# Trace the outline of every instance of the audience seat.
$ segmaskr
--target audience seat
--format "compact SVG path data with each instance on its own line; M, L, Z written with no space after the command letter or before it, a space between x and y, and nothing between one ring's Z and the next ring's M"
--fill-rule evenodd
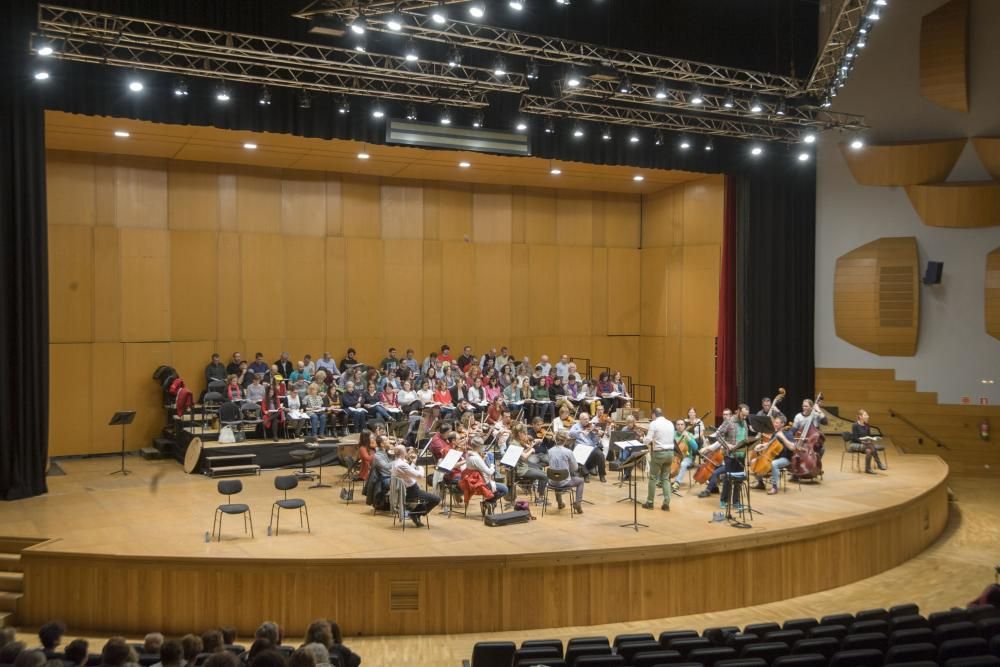
M769 642L781 642L791 646L797 641L805 638L805 632L797 629L795 630L779 630L770 632L764 635L763 640Z
M1000 617L991 617L993 618L980 619L977 623L980 633L985 639L989 640L994 636L1000 633Z
M838 624L833 624L829 625L820 625L810 629L806 635L811 638L832 637L836 638L839 643L847 635L848 631L846 626Z
M517 660L512 667L538 667L542 666L547 667L568 667L567 663L561 658L548 657L550 658L545 658L540 661L538 658L528 658Z
M654 667L659 665L683 662L683 657L678 651L661 649L655 651L641 652L633 656L631 662L631 667Z
M938 654L937 658L939 663L944 663L951 659L956 658L984 655L989 653L989 646L985 639L978 637L970 638L950 639L944 641L938 645Z
M584 637L579 637L571 638L567 643L567 650L571 647L577 645L592 645L596 644L610 647L610 643L607 637L603 636L586 636Z
M736 649L738 654L741 653L743 647L752 644L759 643L761 640L756 634L739 633L734 635L730 635L726 640L725 645Z
M778 657L771 663L772 667L826 667L828 660L824 655L815 653L807 653L803 654L797 654L782 656Z
M882 652L875 649L861 649L859 650L848 650L840 651L833 656L829 663L829 667L882 667L883 663L883 656Z
M719 646L725 645L725 640L727 636L741 632L738 626L721 626L719 627L710 627L703 630L701 636L710 640L714 645Z
M932 661L936 659L937 653L937 647L931 643L923 642L925 643L902 644L891 646L885 655L885 661L887 665L902 662L907 662L928 660Z
M515 665L526 660L530 661L533 660L538 664L546 663L553 659L562 659L562 650L551 646L543 646L541 647L534 647L518 649L514 652L513 661Z
M890 645L894 645L908 643L922 643L927 642L934 643L934 638L933 631L929 628L915 628L911 629L897 630L890 635Z
M841 625L846 628L849 627L855 620L853 615L844 613L836 614L823 616L820 620L820 626Z
M608 656L612 654L611 647L606 643L603 644L599 643L590 644L580 643L575 644L571 641L567 646L565 653L565 661L572 667L580 656Z
M747 645L742 649L740 657L747 658L761 658L769 663L778 657L790 654L790 649L786 644L779 642L762 642L760 643Z
M810 629L817 626L820 623L814 618L801 618L797 619L786 620L782 625L782 629L787 630L800 630L805 633Z
M849 634L856 634L876 632L888 635L889 631L889 625L887 621L879 619L880 620L871 620L857 621L849 627Z
M618 644L616 648L616 653L624 657L627 663L630 663L634 655L644 652L658 651L662 648L657 640L651 639L632 641L625 641Z
M667 648L669 649L679 651L682 655L687 656L693 650L700 648L711 648L712 644L708 639L700 637L692 638L676 638L669 640Z
M907 604L896 605L889 608L890 617L904 616L909 615L916 615L920 613L918 604L909 603Z
M584 655L579 657L572 663L567 660L566 663L569 667L627 667L627 663L623 656L609 654L605 655Z
M983 605L974 605L967 608L968 620L977 621L986 618L1000 617L1000 609L998 609L994 606L989 604Z
M768 667L768 662L761 658L736 658L738 659L727 660L723 660L716 663L715 667ZM679 667L676 665L672 665L669 667Z
M668 647L670 640L682 638L698 638L699 636L698 632L694 630L676 630L674 631L664 631L659 634L659 641L662 647Z
M521 644L520 649L530 648L547 647L557 649L560 656L563 656L563 645L561 640L557 639L546 639L542 640L524 640Z
M981 636L981 632L978 625L970 621L960 621L955 623L946 623L937 626L934 630L935 643L940 644L947 640Z
M828 661L840 648L840 641L833 637L822 637L820 638L808 638L797 641L792 648L792 654L815 653L822 654Z
M888 638L884 633L878 632L864 632L856 634L848 634L842 641L841 647L845 651L868 649L874 649L883 654L888 648L889 644Z
M903 629L930 627L926 618L918 614L911 614L907 615L901 615L892 617L889 622L889 626L890 632Z
M720 661L737 658L737 654L736 650L730 647L713 647L707 648L693 649L687 656L688 660L701 663L705 667L712 667Z
M743 633L755 634L761 637L765 636L767 633L775 631L781 630L781 626L778 623L770 622L764 623L757 623L746 625L743 629Z
M626 642L647 641L655 641L654 636L650 633L634 633L632 634L627 634L617 635L614 639L612 646L617 647Z
M1000 658L992 655L983 655L981 656L974 656L950 659L945 663L945 667L995 667L1000 666Z
M511 667L512 660L516 649L514 642L500 641L491 641L487 642L478 642L474 645L471 664L471 667Z
M890 614L886 609L880 608L876 608L874 609L870 609L858 611L855 615L855 620L860 621L881 620L888 621Z
M966 610L962 609L954 609L946 611L934 612L928 616L928 620L932 628L948 623L953 623L961 621L968 620L968 614Z

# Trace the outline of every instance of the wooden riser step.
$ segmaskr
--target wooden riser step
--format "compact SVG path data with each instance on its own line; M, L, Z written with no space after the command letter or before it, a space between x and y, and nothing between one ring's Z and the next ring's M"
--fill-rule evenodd
M0 612L0 628L6 627L14 625L14 614L11 612Z
M23 574L20 572L0 572L0 592L20 593L23 589Z
M0 572L21 572L21 559L19 554L5 553L0 553Z
M5 612L9 612L11 613L16 612L16 608L19 600L21 599L22 593L0 592L0 613Z
M209 468L206 473L211 477L235 476L244 475L260 475L261 466L254 464L249 464L245 465L225 466Z

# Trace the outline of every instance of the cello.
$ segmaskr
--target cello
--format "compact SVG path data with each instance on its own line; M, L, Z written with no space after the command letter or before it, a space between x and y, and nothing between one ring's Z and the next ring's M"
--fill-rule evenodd
M676 435L681 437L680 441L675 438L677 449L673 460L670 473L671 479L675 477L679 471L681 460L688 456L689 452L687 440L683 437L695 422L691 422L685 419L685 427ZM710 410L700 417L699 421L703 421L711 412Z
M724 463L724 445L721 443L716 443L718 446L710 452L701 454L703 462L699 465L695 472L693 477L694 481L700 484L704 484L708 482L716 469ZM737 415L735 413L729 420L736 419Z
M772 462L780 455L784 447L776 433L775 433L765 448L757 454L757 456L749 460L749 468L752 473L760 476L770 474ZM784 398L786 391L782 386L778 391L778 394L772 399L770 408L767 416L771 417L777 408L778 403Z
M823 475L822 464L817 451L824 441L825 437L816 426L815 421L816 413L823 398L823 393L819 393L813 403L813 408L805 422L800 428L795 441L795 448L789 468L790 473L801 479L814 479Z

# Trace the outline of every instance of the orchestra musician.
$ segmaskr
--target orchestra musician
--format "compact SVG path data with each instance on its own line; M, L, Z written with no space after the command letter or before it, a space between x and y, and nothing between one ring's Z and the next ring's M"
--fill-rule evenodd
M745 451L736 448L748 438L749 432L747 421L749 413L749 407L745 404L739 404L735 413L720 425L715 434L718 441L713 445L704 448L703 452L714 451L722 447L725 455L723 465L716 468L704 490L697 496L706 498L718 488L718 480L722 474L730 472L744 472ZM720 508L725 509L733 486L728 476L720 498Z
M772 397L764 397L761 401L761 409L756 414L756 416L770 416L772 417L778 415L785 416L777 406L772 405ZM787 416L784 421L787 423Z
M694 432L695 428L691 426L685 420L679 419L675 424L675 457L681 456L678 472L671 482L671 490L678 490L681 482L688 470L692 465L699 448L699 441ZM680 453L685 449L682 445L686 445L686 453Z
M559 482L551 482L552 487L561 490L568 490L575 489L575 499L573 503L573 510L582 514L582 505L584 489L584 479L575 475L578 469L578 464L572 452L568 449L557 439L555 445L548 450L547 456L550 469L564 471L568 473L567 479ZM560 510L565 507L561 492L556 494L557 503Z
M767 443L761 442L754 447L755 452L760 453L776 442L781 443L781 450L771 463L771 483L767 491L768 495L777 494L780 480L780 471L790 465L795 444L784 430L787 424L787 418L776 409L771 419L775 432ZM758 476L755 488L764 489L765 485L763 476Z
M606 482L606 459L602 449L601 438L603 434L600 426L591 422L590 415L585 412L581 412L576 423L568 430L568 436L578 445L589 445L593 447L593 451L589 455L584 465L583 475L585 482L589 477L592 469L596 468L601 482Z
M508 494L509 490L506 485L495 480L495 467L487 462L482 456L482 451L484 443L481 437L474 437L469 440L465 458L465 469L479 472L493 495L491 499L483 500L487 503L495 505L498 501Z
M536 493L538 498L544 497L548 479L543 467L543 460L536 448L536 441L523 429L519 434L519 439L518 443L523 449L520 455L518 463L515 469L516 480L530 480L535 483Z
M661 509L669 512L671 495L670 472L674 454L674 424L669 420L665 418L661 409L655 408L652 414L653 418L650 424L643 442L650 447L650 455L647 498L643 505L643 509L653 509L657 485L662 486L663 499Z
M858 452L865 451L865 472L869 474L876 474L871 468L871 463L873 459L880 471L886 470L885 464L880 460L875 442L871 439L871 432L869 422L870 417L866 410L862 409L857 412L857 420L852 426L852 437L848 447L849 451Z
M804 430L808 431L810 424L817 427L828 424L828 419L826 415L818 405L815 405L811 399L804 399L802 405L802 411L796 415L793 421L793 429L797 434ZM820 460L822 460L826 448L820 443L816 450Z
M425 475L423 469L414 465L416 458L416 452L408 452L404 445L398 443L393 450L394 458L391 469L391 477L400 480L405 486L405 500L407 505L414 508L409 511L409 517L418 528L423 525L421 517L430 513L441 501L439 496L423 490L420 483Z
M370 431L363 431L359 439L358 454L360 461L360 465L358 477L362 482L367 482L372 466L376 450ZM367 438L364 434L368 434Z
M687 412L686 424L688 432L694 437L699 447L704 444L704 437L705 427L704 422L700 419L696 409L693 405Z

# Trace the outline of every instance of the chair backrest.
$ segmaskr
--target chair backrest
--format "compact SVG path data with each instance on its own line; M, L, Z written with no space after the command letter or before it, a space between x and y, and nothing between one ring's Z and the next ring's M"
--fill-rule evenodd
M931 627L933 628L946 623L952 623L964 620L967 620L968 612L964 609L953 609L951 610L931 613L928 617Z
M758 643L762 640L757 635L750 633L737 633L727 637L725 643L726 646L730 646L737 650L738 655L744 646L752 644Z
M834 637L838 639L838 641L844 638L847 634L847 626L836 624L834 625L820 625L810 629L807 634L810 637Z
M773 642L779 641L791 646L805 637L805 632L799 629L789 630L783 630L785 629L769 632L763 637L764 641Z
M218 493L229 496L239 493L243 490L242 480L220 480L217 485Z
M567 480L569 477L569 471L565 470L555 469L551 468L547 468L546 472L549 482L561 482Z
M570 638L567 643L567 650L573 646L590 645L588 646L597 645L601 645L610 647L610 643L607 637L603 636L587 636L583 637L578 637Z
M724 660L715 663L715 667L768 667L768 662L761 658L737 658ZM671 665L671 667L680 667L680 665ZM693 663L697 665L701 663Z
M773 622L765 622L763 623L757 623L746 625L743 629L743 633L755 634L761 637L765 637L767 633L781 630L781 626L777 623Z
M976 624L969 621L958 621L960 622L942 624L937 626L934 630L935 642L939 644L944 641L954 639L980 636L979 628Z
M889 610L890 617L906 616L907 615L919 614L919 606L914 603L907 603L890 607Z
M898 630L914 628L929 628L929 623L926 618L918 614L908 614L906 615L892 616L889 621L889 628L891 632Z
M815 653L806 653L802 654L798 654L782 656L778 657L771 663L772 667L826 667L828 660L824 655Z
M545 662L547 658L553 658L562 659L562 650L553 646L538 646L532 647L517 649L514 655L513 660L515 664L527 659L532 659L536 660L541 664Z
M981 637L974 637L946 640L938 645L938 652L937 659L939 663L943 663L951 659L983 655L987 654L989 650L989 644Z
M659 641L662 647L668 647L670 640L684 638L695 638L699 637L699 633L694 630L674 630L672 631L664 631L659 634Z
M686 657L687 660L700 663L706 667L711 667L719 661L729 659L734 659L738 656L735 649L730 647L711 647L692 650Z
M240 421L241 413L239 404L231 401L223 403L220 407L220 419L225 422L235 422Z
M679 652L674 650L670 650L660 649L661 650L640 652L632 656L631 663L631 667L653 667L657 665L682 662L683 658Z
M682 655L686 656L693 650L701 648L710 648L712 645L709 639L701 637L691 638L688 637L684 638L673 638L668 643L668 649L679 651Z
M922 643L906 644L897 645L890 647L885 656L887 664L902 662L907 662L921 660L935 660L937 656L937 648L934 644L927 642Z
M644 652L657 651L661 648L658 642L650 638L641 640L631 641L625 641L619 644L616 648L616 653L623 656L627 662L631 662L634 655Z
M608 654L603 655L584 655L580 656L572 663L567 660L566 663L570 667L624 667L628 664L623 656ZM631 667L636 667L634 661Z
M796 619L792 619L785 621L782 625L782 629L787 630L792 630L796 629L805 632L818 625L818 621L814 618L800 618Z
M885 609L881 608L874 608L858 611L855 615L855 620L859 622L861 621L878 620L888 620L890 616L889 612Z
M829 663L830 667L881 667L883 663L883 653L875 649L862 649L860 650L847 650L841 651L835 654Z
M851 614L844 613L840 614L835 614L823 616L820 620L820 625L824 626L831 625L841 625L847 628L854 622L854 616Z
M879 632L864 632L860 633L847 635L842 641L842 650L875 649L884 652L888 649L889 643L886 634Z
M834 637L822 637L820 638L808 638L797 641L792 648L792 654L821 654L828 660L840 649L840 643L838 639Z
M490 642L478 642L474 645L471 663L471 667L510 667L517 646L513 642L501 641L492 641Z
M617 647L626 642L649 641L653 641L654 639L653 635L649 633L634 633L630 634L625 634L617 635L612 643L613 646Z
M286 492L287 496L287 491L296 488L298 485L298 478L294 475L275 476L274 483L276 489Z
M894 645L911 643L934 642L934 637L933 632L930 628L924 627L922 628L913 628L894 631L890 636L890 645Z
M889 630L889 624L884 620L859 620L850 626L849 630L849 634L854 634L874 632L878 632L888 634Z
M1000 635L1000 617L993 617L979 620L976 625L980 628L980 633L985 639L989 640L995 636Z
M223 381L210 381L207 386L207 392L213 392L221 394L224 394L226 386L226 383Z
M523 640L520 647L522 649L530 648L547 647L559 649L558 650L560 658L563 653L563 645L561 640L557 639L546 639L542 640Z
M223 393L212 391L207 391L202 400L202 404L207 407L217 407L226 401Z
M763 658L770 663L776 658L780 656L790 654L790 649L786 644L779 642L763 642L761 643L744 646L741 652L741 656L746 658L755 657Z
M580 657L587 656L611 656L611 647L606 643L592 643L594 644L578 643L574 644L571 639L566 648L565 657L567 664L573 665Z

